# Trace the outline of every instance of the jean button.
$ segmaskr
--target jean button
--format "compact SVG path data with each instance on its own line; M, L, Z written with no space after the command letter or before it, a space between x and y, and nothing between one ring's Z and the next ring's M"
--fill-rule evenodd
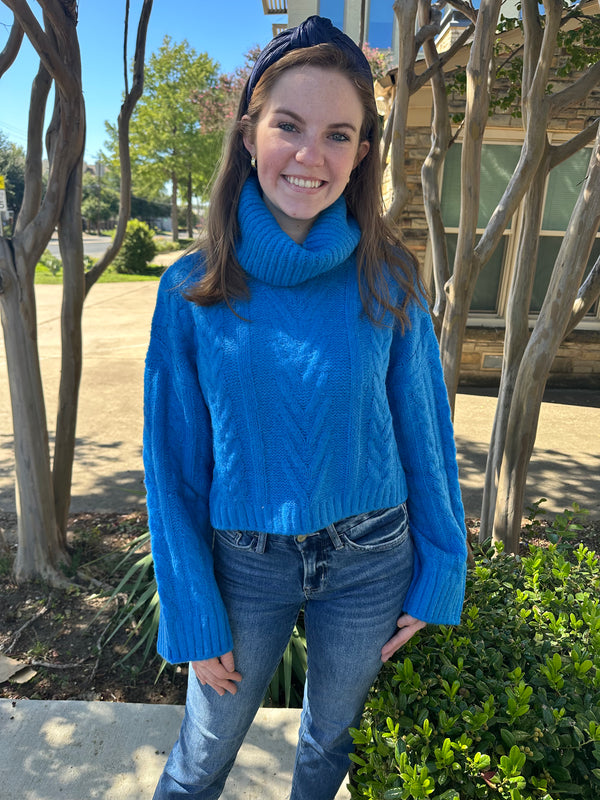
M308 538L307 535L298 535L300 536L296 536L296 541L299 542L303 542Z

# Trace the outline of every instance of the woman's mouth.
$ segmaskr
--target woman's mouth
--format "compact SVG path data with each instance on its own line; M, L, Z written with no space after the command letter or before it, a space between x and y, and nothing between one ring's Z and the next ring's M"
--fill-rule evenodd
M307 179L293 176L289 176L285 175L284 178L290 184L299 188L312 189L318 188L323 185L324 181L315 179Z

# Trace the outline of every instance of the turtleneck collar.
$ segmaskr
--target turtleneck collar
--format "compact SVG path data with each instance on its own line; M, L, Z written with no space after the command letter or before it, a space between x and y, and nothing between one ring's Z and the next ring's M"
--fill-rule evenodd
M345 200L342 195L333 205L321 212L311 228L303 244L297 244L281 228L263 201L257 178L252 174L243 186L238 207L238 218L241 234L236 250L239 262L245 271L258 280L277 286L288 287L300 284L334 268L350 257L358 245L361 235L358 223L348 214Z

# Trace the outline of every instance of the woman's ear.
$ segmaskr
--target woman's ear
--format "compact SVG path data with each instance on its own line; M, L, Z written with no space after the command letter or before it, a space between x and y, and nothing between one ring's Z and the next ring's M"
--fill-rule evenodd
M367 154L370 148L370 144L368 140L364 140L359 143L358 151L355 159L353 167L354 169L362 161Z
M248 115L244 115L240 120L242 128L242 137L244 146L251 156L256 156L256 149L251 137L248 132L249 128L250 117Z

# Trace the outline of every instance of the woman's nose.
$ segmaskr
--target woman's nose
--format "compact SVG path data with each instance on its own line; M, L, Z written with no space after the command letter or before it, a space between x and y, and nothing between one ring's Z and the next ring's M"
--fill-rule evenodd
M303 142L296 154L296 159L298 162L306 165L317 166L323 164L323 152L319 142L315 139L310 139Z

